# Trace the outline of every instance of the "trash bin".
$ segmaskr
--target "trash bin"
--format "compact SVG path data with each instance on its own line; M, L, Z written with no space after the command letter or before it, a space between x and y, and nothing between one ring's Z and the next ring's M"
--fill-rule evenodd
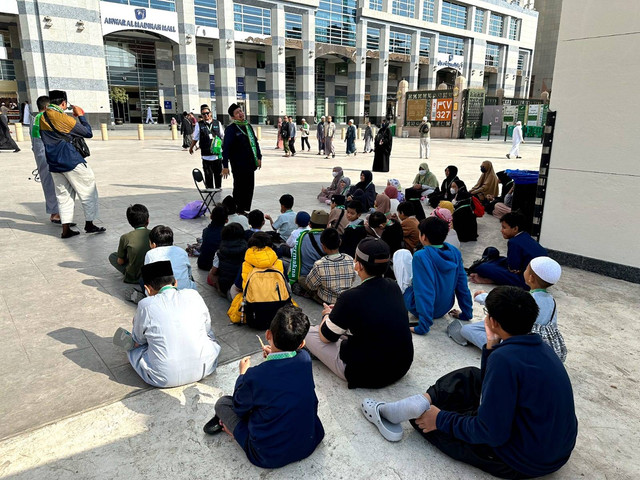
M511 170L507 169L505 172L514 182L514 190L512 207L512 211L518 210L526 217L526 224L525 228L527 232L531 233L533 220L539 172L530 170Z
M390 124L389 126L391 133L391 134L394 138L396 135L396 124Z

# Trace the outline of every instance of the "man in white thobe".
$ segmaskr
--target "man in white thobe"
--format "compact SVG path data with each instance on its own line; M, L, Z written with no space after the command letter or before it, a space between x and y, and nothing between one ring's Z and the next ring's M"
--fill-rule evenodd
M149 124L149 123L153 124L154 122L152 115L152 111L150 106L147 107L146 119L145 123Z
M128 351L128 357L132 366L145 382L155 387L174 387L198 381L209 375L215 370L221 346L216 342L211 325L209 310L198 292L191 289L177 290L170 261L161 261L142 266L142 275L147 296L139 302L133 322L133 330L131 334L134 348Z
M27 125L27 126L31 124L31 114L30 105L28 101L26 101L25 104L23 113L23 117L22 121L23 125Z
M521 121L518 121L512 133L512 148L509 154L505 156L510 159L512 154L517 158L521 158L519 152L519 147L521 143L525 143L523 137L522 129L522 125Z

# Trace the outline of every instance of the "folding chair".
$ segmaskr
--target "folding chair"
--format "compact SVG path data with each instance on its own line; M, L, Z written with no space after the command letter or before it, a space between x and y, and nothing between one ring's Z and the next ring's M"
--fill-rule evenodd
M198 169L194 167L192 174L194 181L196 187L203 201L203 203L198 213L198 217L199 216L205 213L207 209L212 210L211 205L212 203L214 207L218 205L217 204L214 197L216 194L222 191L222 189L212 188L200 188L200 183L204 186L204 178L202 172Z

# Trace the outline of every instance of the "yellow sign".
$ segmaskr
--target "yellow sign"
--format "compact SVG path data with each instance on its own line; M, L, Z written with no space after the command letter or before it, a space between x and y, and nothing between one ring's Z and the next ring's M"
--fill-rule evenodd
M421 122L423 117L427 115L427 99L408 99L406 107L406 122Z

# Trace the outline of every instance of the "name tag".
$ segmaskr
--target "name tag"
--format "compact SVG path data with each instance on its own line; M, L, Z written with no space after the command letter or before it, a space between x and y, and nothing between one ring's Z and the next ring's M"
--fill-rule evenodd
M209 133L209 139L212 140L214 139L214 137L212 133Z

